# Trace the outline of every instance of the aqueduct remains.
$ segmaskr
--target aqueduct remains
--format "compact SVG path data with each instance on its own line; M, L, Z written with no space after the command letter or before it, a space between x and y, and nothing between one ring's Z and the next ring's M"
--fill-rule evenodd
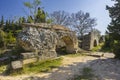
M37 24L27 23L25 23L21 26L23 26L23 29L21 33L19 34L17 39L19 44L27 51L29 51L33 52L37 51L38 54L40 59L44 59L56 57L57 56L56 49L60 47L65 46L66 48L66 52L69 53L76 53L78 48L78 40L76 36L75 32L71 31L70 29L63 26L58 25L54 25L43 23L39 24L35 23Z
M81 44L81 48L85 49L86 50L90 50L95 47L99 45L100 41L100 36L99 35L101 34L97 34L94 32L90 32L90 33L84 36L83 37L82 43Z

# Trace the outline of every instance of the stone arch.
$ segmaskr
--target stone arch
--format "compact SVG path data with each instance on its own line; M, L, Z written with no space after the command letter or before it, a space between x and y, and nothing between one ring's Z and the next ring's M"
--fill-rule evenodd
M93 43L93 45L95 48L98 44L97 45L97 40L95 39Z
M68 36L65 36L61 38L64 42L66 45L66 52L69 53L73 53L75 51L73 50L74 48L73 40Z
M64 47L66 53L74 53L75 52L74 43L72 39L71 40L70 36L61 36L59 42L61 42L57 45L62 45L63 48ZM64 45L65 46L63 46L63 45Z

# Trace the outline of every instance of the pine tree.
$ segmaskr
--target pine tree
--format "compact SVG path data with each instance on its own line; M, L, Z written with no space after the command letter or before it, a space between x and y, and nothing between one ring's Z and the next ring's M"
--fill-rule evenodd
M28 16L27 21L29 23L33 23L34 21L32 17L33 16Z
M31 22L29 23L34 22L35 22L35 20L37 12L37 8L41 5L41 1L39 0L33 0L33 2L28 2L28 1L23 3L25 7L27 7L29 10L30 15L28 15L28 19L29 21L27 22Z
M4 24L4 17L2 15L0 23L0 28L3 28Z
M20 25L21 24L26 22L26 20L24 17L20 17L18 21Z
M46 17L45 13L39 6L37 13L35 20L35 22L39 23L43 22L42 23L47 22L45 21Z
M109 23L108 29L110 37L113 41L112 40L113 44L112 42L113 50L114 53L116 58L120 58L120 1L118 0L114 0L115 2L114 6L110 7L108 6L106 7L109 12L109 15L111 18L112 19L110 25Z
M7 47L5 46L6 44L5 39L6 35L4 31L0 29L0 48L1 48L5 47L3 48Z

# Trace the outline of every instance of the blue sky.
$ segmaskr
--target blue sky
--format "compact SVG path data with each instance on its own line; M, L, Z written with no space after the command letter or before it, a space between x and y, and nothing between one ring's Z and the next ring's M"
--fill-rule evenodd
M65 12L73 13L77 12L81 10L84 12L89 12L92 18L96 18L97 20L97 24L96 28L100 30L102 33L103 35L105 31L107 26L110 22L109 14L107 10L105 9L106 7L106 5L111 5L109 6L113 5L113 2L110 0L41 0L42 2L42 7L44 7L44 10L49 13L50 13L54 11L61 10L67 11ZM15 16L25 16L24 8L26 7L23 6L23 2L25 1L29 1L27 0L0 0L0 16L3 16L1 15L5 16L6 19L11 18L13 18Z

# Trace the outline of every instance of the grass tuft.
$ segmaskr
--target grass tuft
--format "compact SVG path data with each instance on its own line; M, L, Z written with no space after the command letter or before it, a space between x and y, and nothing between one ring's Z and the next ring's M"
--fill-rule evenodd
M105 43L102 43L92 49L93 52L100 51L104 44Z
M10 75L14 75L23 74L35 73L46 72L50 71L54 68L55 68L59 67L62 63L63 58L62 60L62 58L58 58L58 59L51 60L41 61L37 62L24 65L23 69L21 70L10 73Z
M83 53L77 53L75 54L69 54L65 56L70 57L76 57L83 56L87 56L87 54Z
M5 72L7 66L5 64L4 66L0 66L0 74L4 72Z

